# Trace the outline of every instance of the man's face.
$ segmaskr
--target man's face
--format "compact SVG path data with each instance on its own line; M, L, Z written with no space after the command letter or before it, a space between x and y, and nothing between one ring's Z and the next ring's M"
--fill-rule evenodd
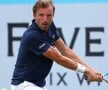
M50 24L52 23L54 13L53 15L53 8L50 6L46 8L40 8L36 11L37 12L33 14L35 21L41 30L43 30L47 31Z

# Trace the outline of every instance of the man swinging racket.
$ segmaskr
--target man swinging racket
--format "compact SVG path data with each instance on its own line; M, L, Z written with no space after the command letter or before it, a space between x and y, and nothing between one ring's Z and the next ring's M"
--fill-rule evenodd
M44 88L46 82L45 79L50 71L50 70L52 66L53 62L55 62L67 68L75 71L78 72L84 73L84 74L89 82L94 82L92 81L101 82L102 80L102 75L99 73L98 73L81 60L72 50L65 45L63 41L58 34L56 30L56 27L53 21L54 14L55 12L55 8L52 1L50 0L39 0L34 4L33 9L33 18L31 26L24 32L21 42L18 55L17 60L15 67L11 84L11 90L46 90L45 86Z

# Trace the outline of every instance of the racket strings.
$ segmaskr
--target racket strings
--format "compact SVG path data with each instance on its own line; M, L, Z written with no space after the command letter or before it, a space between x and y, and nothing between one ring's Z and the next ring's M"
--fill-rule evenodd
M107 84L108 82L108 72L106 73L104 73L103 75L103 79Z

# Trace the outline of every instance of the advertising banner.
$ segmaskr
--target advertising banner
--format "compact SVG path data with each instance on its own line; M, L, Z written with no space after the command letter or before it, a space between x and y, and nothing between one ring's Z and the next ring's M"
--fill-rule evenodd
M63 39L67 46L71 48L77 55L89 65L96 70L102 73L106 71L108 71L108 42L107 37L108 39L108 1L106 0L87 0L89 1L81 0L83 1L77 0L54 0L55 5L56 9L54 18L54 22L58 29L62 39ZM21 38L23 33L31 23L32 19L33 19L32 12L32 7L34 3L37 0L1 0L0 3L0 55L0 90L10 90L10 85L13 72L16 61L17 56ZM55 63L54 64L51 71L48 76L46 81L47 81L46 87L50 90L107 90L108 88L108 84L104 81L101 83L94 82L92 83L88 83L88 82L84 80L83 74L77 73L71 70L65 68Z

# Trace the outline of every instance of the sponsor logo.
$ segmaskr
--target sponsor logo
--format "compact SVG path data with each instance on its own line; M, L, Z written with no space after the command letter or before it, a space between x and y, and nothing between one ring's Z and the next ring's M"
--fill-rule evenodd
M43 44L39 46L39 49L43 48L45 45L45 43L43 43Z
M55 36L55 35L53 35L52 37L54 40Z

